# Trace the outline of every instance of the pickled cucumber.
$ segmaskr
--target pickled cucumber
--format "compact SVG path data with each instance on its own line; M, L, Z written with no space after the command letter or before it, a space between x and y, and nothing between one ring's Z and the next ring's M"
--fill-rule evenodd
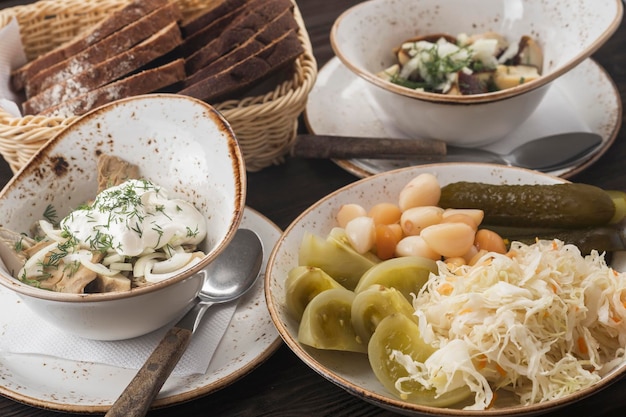
M295 319L300 320L305 309L309 302L317 295L323 291L330 289L343 287L321 269L316 267L299 266L291 269L285 282L286 294L286 306L288 311Z
M401 313L413 320L417 323L412 304L397 289L375 284L357 294L353 300L351 312L352 324L357 335L365 344L369 341L379 323L386 317L394 313Z
M363 274L354 290L357 294L374 284L379 284L388 287L395 288L403 294L408 301L412 302L412 294L417 294L421 288L428 279L431 272L435 274L438 270L436 262L430 259L414 256L400 257L394 258L380 262L369 269Z
M624 217L624 213L616 212L615 196L597 187L591 185L575 183L527 185L498 185L469 182L455 182L442 187L439 205L444 208L466 208L483 209L485 216L483 224L531 227L578 228L599 226L618 221Z
M350 245L341 239L341 231L337 228L325 239L320 237L309 232L305 233L300 246L298 263L302 266L312 266L317 267L323 270L345 288L350 290L354 289L364 272L376 264L375 259L360 254L350 247Z
M311 300L305 309L300 324L298 335L298 339L300 343L319 349L348 351L362 353L367 353L367 345L359 341L351 322L351 308L355 295L352 291L340 288L326 290L320 293Z
M382 320L376 329L368 344L368 355L371 366L377 378L387 390L401 399L418 404L436 407L446 407L457 403L469 397L471 393L469 388L463 387L437 397L434 389L426 389L418 381L408 380L401 383L402 393L396 386L396 380L409 376L405 367L390 357L393 351L398 351L409 356L416 362L423 362L435 351L433 347L424 342L420 335L418 325L402 314L396 312Z

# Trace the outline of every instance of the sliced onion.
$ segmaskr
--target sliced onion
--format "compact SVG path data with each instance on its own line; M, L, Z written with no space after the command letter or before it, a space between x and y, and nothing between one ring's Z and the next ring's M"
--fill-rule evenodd
M187 264L190 260L193 254L185 252L177 252L170 258L166 260L155 263L152 268L152 273L158 274L167 273L179 269Z
M145 275L146 269L150 270L152 266L156 261L155 259L166 257L163 253L154 252L142 256L137 259L133 268L133 277L141 277ZM145 268L149 265L149 268Z
M89 253L89 257L85 256L81 256L80 259L81 265L98 274L105 276L111 276L115 275L119 273L119 271L112 270L100 263L95 263L91 261L92 253L88 251L85 251ZM83 251L78 251L81 252Z
M45 220L39 220L39 225L41 229L47 237L56 242L63 243L68 239L66 237L62 237L62 229L55 229L53 225L49 222Z
M20 271L18 277L22 277L24 275L28 277L39 275L37 272L40 265L42 265L47 254L52 251L57 247L57 243L55 242L47 246L46 246L38 251L26 261L23 267Z
M118 272L125 271L133 271L133 266L131 263L121 262L114 262L109 265L109 268Z
M189 262L181 268L167 273L156 274L150 271L146 271L145 276L146 281L153 283L159 282L169 278L196 264L200 262L200 257L193 256Z
M125 257L117 253L114 253L104 258L101 263L108 266L114 263L119 263L123 261Z

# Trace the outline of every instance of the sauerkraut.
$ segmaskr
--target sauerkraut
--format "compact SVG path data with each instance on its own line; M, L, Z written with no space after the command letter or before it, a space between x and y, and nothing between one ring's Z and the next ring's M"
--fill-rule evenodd
M626 274L619 273L607 265L604 256L596 251L583 257L576 246L554 240L528 245L514 242L507 254L487 253L473 266L454 267L439 261L439 272L431 275L428 281L414 299L414 306L422 338L438 350L422 364L395 350L391 356L407 369L409 376L396 382L398 390L409 380L417 381L427 388L434 388L441 394L467 384L474 393L474 403L465 409L488 409L494 398L494 391L500 389L513 391L524 405L546 401L576 392L599 381L602 376L624 360L624 347L626 343Z

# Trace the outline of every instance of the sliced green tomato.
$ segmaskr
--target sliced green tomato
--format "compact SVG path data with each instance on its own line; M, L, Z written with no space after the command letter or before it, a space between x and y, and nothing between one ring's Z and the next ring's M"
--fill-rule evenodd
M435 274L438 270L436 262L430 259L414 256L408 256L389 259L375 265L364 273L354 290L357 294L373 285L378 284L388 287L395 288L403 294L408 301L412 302L412 298L411 294L416 294L427 281L431 272Z
M435 351L433 347L423 341L417 324L403 314L395 313L383 319L377 327L368 344L368 355L371 366L376 377L387 390L403 400L418 404L436 407L446 407L462 401L470 396L471 392L469 388L463 387L437 397L434 389L425 389L419 382L409 380L402 383L402 393L395 386L397 379L409 376L405 367L391 358L392 351L398 351L409 356L416 362L423 362Z
M305 309L300 324L298 338L300 343L319 349L347 351L363 353L367 353L367 345L359 342L351 322L351 308L354 297L354 292L341 288L323 291L311 300Z
M355 287L363 273L376 264L373 259L360 254L353 249L350 245L337 238L339 232L335 232L335 235L330 235L325 239L310 233L305 233L299 249L299 265L304 266L314 266L323 270L345 288L351 290Z
M305 309L309 302L316 296L323 291L335 288L344 288L331 277L318 267L298 266L290 270L285 283L286 291L286 306L289 313L298 320L300 320Z
M352 318L352 324L358 337L365 343L369 341L379 323L386 317L394 313L401 313L418 323L414 313L414 309L410 302L397 289L375 284L361 292L357 293L352 304L351 316Z

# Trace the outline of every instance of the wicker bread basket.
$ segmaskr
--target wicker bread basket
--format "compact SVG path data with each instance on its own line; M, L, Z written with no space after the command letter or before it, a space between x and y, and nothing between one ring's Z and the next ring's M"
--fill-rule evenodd
M293 5L295 17L300 27L299 36L305 51L294 64L293 76L276 86L273 91L258 96L212 104L230 123L238 138L248 171L258 171L268 166L282 162L296 134L299 114L304 110L307 97L317 77L317 68L306 29L297 5ZM0 28L5 27L15 16L19 23L26 56L30 60L71 39L84 29L97 23L109 14L127 4L131 0L41 0L30 5L12 7L0 11ZM65 118L37 116L16 117L0 108L0 152L13 171L17 172L41 146L78 117ZM177 0L185 17L212 6L217 0Z

